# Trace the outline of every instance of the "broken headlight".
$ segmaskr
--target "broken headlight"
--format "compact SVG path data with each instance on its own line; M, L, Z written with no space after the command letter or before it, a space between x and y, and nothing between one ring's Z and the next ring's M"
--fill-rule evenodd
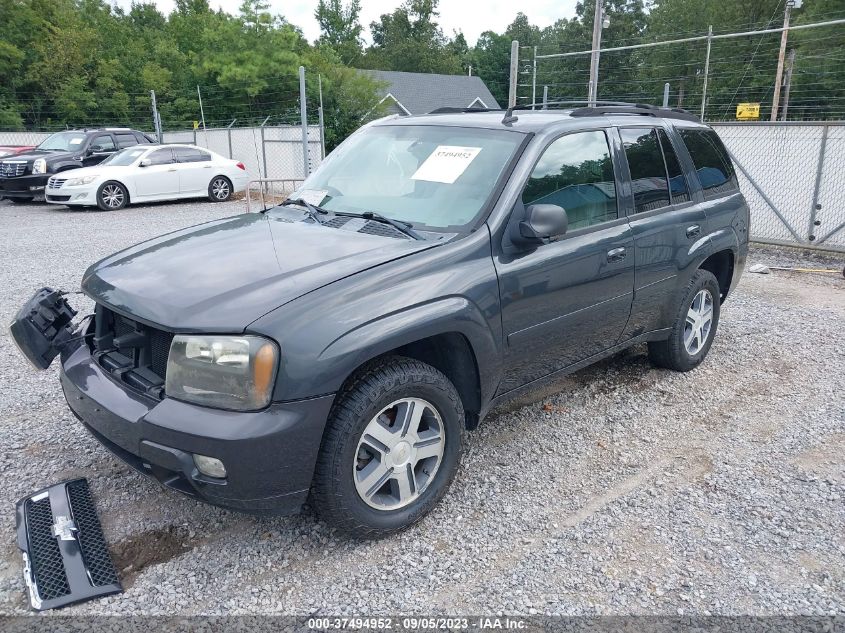
M277 344L260 336L176 335L172 342L168 358L165 389L167 396L201 405L241 411L250 411L265 408L270 402L277 369L279 354Z

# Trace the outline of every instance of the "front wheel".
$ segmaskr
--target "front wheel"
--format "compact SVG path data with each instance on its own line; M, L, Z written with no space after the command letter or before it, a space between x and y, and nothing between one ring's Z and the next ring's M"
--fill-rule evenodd
M648 343L650 360L657 366L683 372L690 371L699 365L707 355L717 330L720 313L720 291L717 279L710 271L698 269L692 277L683 292L677 310L669 338L663 341Z
M455 387L440 371L424 363L404 357L391 357L375 363L361 371L339 395L330 415L317 462L311 497L316 510L323 520L356 537L381 537L407 527L427 514L446 492L456 473L461 457L464 426L464 409Z
M232 195L232 184L230 180L223 176L217 176L209 183L208 194L209 199L213 202L223 202L229 200Z
M128 193L126 189L122 184L115 181L107 181L98 188L96 197L97 205L101 210L106 211L118 210L124 208L128 202Z

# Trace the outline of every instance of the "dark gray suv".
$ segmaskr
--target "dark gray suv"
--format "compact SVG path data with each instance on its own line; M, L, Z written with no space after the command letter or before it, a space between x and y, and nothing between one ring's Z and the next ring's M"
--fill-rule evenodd
M657 366L688 372L704 360L717 330L720 307L739 280L747 254L749 213L728 154L715 133L686 112L640 106L600 104L563 110L446 112L376 121L355 133L281 206L177 231L110 256L88 268L81 288L96 304L95 313L76 332L62 294L45 289L23 308L11 332L26 355L42 368L61 352L61 381L68 403L85 427L119 458L168 487L218 505L245 511L282 514L298 510L308 497L322 518L356 535L384 535L420 519L444 495L458 468L464 433L475 428L493 406L544 381L578 369L636 343L646 343Z

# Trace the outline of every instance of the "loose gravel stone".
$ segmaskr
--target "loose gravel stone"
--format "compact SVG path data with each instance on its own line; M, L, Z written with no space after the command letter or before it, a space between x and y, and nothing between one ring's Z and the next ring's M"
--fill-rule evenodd
M118 249L171 230L244 211L244 204L179 203L134 207L110 213L68 211L58 206L0 204L0 462L0 496L6 507L0 564L0 614L28 613L14 531L13 502L37 488L74 476L88 477L126 593L68 608L63 614L467 614L845 614L845 415L843 333L845 329L845 281L841 277L778 272L766 276L748 274L724 307L718 335L704 365L684 375L652 368L641 345L572 375L492 413L468 439L460 473L443 502L422 522L394 537L374 542L348 540L306 512L290 518L258 518L207 506L165 490L117 461L83 430L63 403L55 367L40 374L29 368L11 344L7 326L19 306L41 285L77 289L86 266ZM782 265L842 265L842 258L754 248L748 262ZM91 304L75 295L71 301L84 312Z

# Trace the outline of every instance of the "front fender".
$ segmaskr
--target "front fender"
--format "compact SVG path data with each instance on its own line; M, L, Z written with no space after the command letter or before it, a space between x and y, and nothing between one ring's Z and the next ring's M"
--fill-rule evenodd
M465 337L474 355L479 373L482 402L486 402L491 398L499 377L497 373L501 363L494 335L478 307L464 297L454 296L410 307L399 312L381 317L349 331L329 344L319 355L316 365L325 368L316 380L336 391L353 371L367 361L402 346L442 334L459 333Z

